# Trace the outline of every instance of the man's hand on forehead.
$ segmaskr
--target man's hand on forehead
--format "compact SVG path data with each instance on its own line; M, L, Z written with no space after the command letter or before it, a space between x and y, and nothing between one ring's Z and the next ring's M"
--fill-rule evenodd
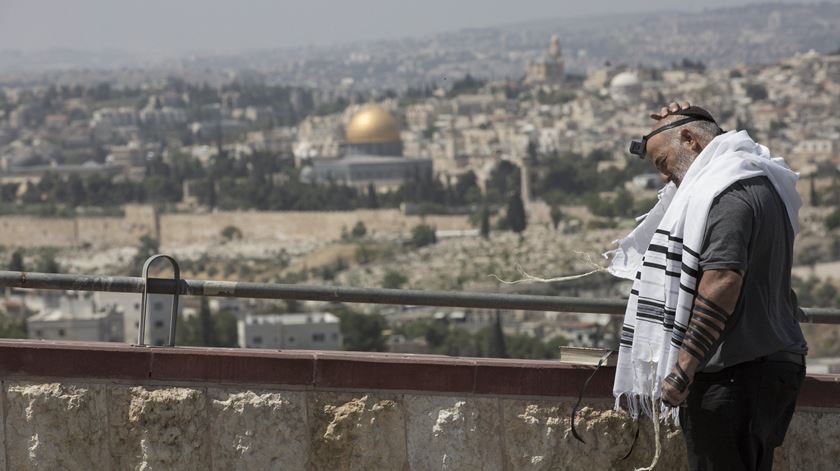
M663 119L670 115L679 111L691 107L690 103L687 101L680 102L674 101L667 106L663 106L658 113L654 112L650 113L649 116L651 118L658 121Z

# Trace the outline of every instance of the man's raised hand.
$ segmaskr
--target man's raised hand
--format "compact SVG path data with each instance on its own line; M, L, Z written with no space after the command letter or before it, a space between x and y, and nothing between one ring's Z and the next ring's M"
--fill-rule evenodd
M681 110L689 108L691 106L689 102L685 101L681 102L673 101L667 106L663 106L658 113L654 112L650 113L649 117L657 121L663 119L668 116Z

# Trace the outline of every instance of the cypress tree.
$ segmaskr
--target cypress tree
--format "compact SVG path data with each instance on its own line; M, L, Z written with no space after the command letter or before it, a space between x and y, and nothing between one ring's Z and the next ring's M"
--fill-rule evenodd
M527 217L522 199L518 193L513 193L508 201L506 219L508 227L513 231L520 235L525 229L527 225Z
M489 345L488 357L501 358L507 358L508 356L504 336L502 329L500 315L500 311L496 309L496 317L495 322L492 328Z
M481 237L485 239L489 239L490 229L490 214L489 209L484 205L481 210L480 231Z

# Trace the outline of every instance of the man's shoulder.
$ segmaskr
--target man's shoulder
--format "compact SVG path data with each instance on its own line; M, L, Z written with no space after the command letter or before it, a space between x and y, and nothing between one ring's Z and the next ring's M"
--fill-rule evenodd
M716 205L731 203L739 203L754 207L760 202L769 198L775 200L778 196L777 192L771 181L763 174L734 182L728 187L721 192L715 200Z

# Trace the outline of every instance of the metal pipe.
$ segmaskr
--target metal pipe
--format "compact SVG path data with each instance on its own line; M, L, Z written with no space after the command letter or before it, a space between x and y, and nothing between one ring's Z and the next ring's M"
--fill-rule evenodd
M149 278L148 293L160 294L178 294L182 295L230 297L267 299L288 299L332 302L453 307L591 313L623 315L627 301L620 299L590 299L570 297L511 294L360 288L218 281L192 280L180 280L176 283L173 279ZM142 293L146 285L141 277L113 277L0 271L0 287L12 287L21 288ZM840 324L840 309L828 308L803 308L808 317L805 322L833 324Z

